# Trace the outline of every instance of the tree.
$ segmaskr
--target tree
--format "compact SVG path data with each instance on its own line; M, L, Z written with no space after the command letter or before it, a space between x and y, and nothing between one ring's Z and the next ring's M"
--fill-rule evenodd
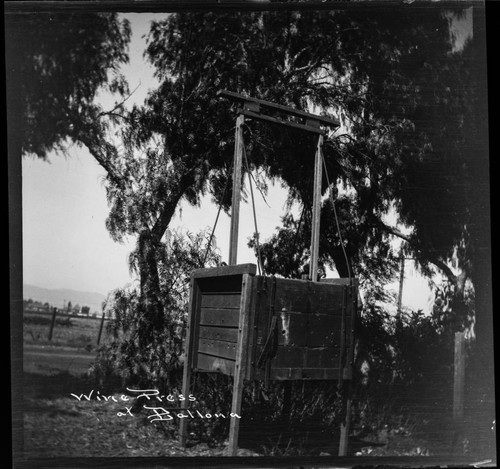
M393 257L387 246L388 237L395 235L405 240L408 251L416 256L425 272L432 263L455 285L455 313L464 324L470 312L464 299L464 285L469 278L476 289L476 304L489 305L488 271L488 179L484 156L476 153L486 138L480 126L486 116L484 112L481 67L477 67L479 31L460 51L454 51L450 35L450 13L434 10L348 12L287 12L283 16L271 13L213 14L179 14L153 26L147 53L163 83L149 99L141 118L151 132L137 134L141 143L155 133L164 135L169 155L183 174L181 160L198 169L197 184L184 192L190 201L197 202L197 194L209 189L217 201L228 204L221 189L229 172L224 161L230 161L232 122L228 108L217 99L216 91L224 88L300 108L315 105L324 112L333 110L344 119L346 133L332 137L324 149L333 192L342 183L351 191L339 197L342 227L348 226L349 256L357 274L379 272L389 275L392 263L372 262L378 256ZM264 171L267 176L285 181L292 199L301 201L305 207L311 206L312 168L310 157L314 143L309 136L252 123L245 128L248 154L254 169ZM323 257L345 275L346 269L338 237L331 230L323 244ZM476 331L479 343L487 337L487 352L491 358L491 307L475 308ZM391 206L396 206L400 221L414 229L408 237L383 221ZM291 220L265 250L268 273L282 235L290 236L295 220ZM453 254L459 258L462 275L456 276L447 264ZM492 374L491 359L485 369ZM296 266L279 266L292 271ZM198 115L211 116L207 122Z
M119 20L116 14L79 13L35 14L7 14L5 25L6 75L9 152L12 158L32 154L45 159L50 150L64 150L67 137L80 144L85 144L94 139L93 146L102 143L106 128L103 111L95 101L96 94L104 88L122 95L127 92L126 82L119 72L119 65L128 61L127 46L130 36L130 28L127 20ZM106 168L108 162L95 153L96 159Z
M234 115L229 105L216 95L223 88L304 109L313 107L340 116L344 127L326 143L324 151L331 187L323 186L323 193L330 189L338 200L340 224L348 230L347 262L344 258L329 204L325 203L325 225L329 230L323 240L322 257L344 275L349 261L355 273L390 275L391 263L384 265L376 257L393 257L386 244L390 235L403 237L424 268L432 262L454 281L458 281L445 263L457 248L465 274L470 276L479 294L487 298L475 273L487 265L484 255L485 240L480 237L485 219L477 226L472 216L484 201L484 195L470 203L476 177L484 179L484 164L476 168L471 149L481 140L480 131L468 132L480 122L478 77L471 72L474 43L468 44L462 52L454 52L450 40L449 18L440 9L309 11L171 14L165 21L153 22L146 55L154 66L161 86L150 94L144 105L127 113L120 104L107 114L90 105L89 119L75 119L69 136L83 144L108 172L107 192L111 208L107 226L116 241L129 234L137 237L137 247L131 258L141 280L136 307L146 329L162 329L168 321L169 305L161 278L162 253L165 247L164 236L181 199L196 204L207 192L227 209L230 205L228 182L231 173ZM311 149L316 142L309 135L251 122L244 128L247 153L261 189L265 189L265 177L282 181L289 190L290 199L311 207L312 179ZM384 222L384 217L395 204L401 220L415 229L407 238ZM123 147L120 151L104 132L119 121ZM488 329L489 314L477 311L477 331ZM281 232L289 237L297 221L289 219ZM112 64L123 59L116 53L106 56ZM343 195L336 191L342 184L350 190Z

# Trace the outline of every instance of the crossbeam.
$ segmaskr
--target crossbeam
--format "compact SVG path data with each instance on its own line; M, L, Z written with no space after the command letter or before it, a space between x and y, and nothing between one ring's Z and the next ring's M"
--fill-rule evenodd
M265 120L271 120L277 123L294 127L300 126L299 128L303 128L302 126L306 126L305 130L314 131L321 134L320 125L337 128L341 125L337 119L324 116L320 116L286 106L256 98L250 97L237 93L226 90L220 90L218 95L242 104L244 113L251 112L253 117ZM265 113L268 112L280 113L302 119L306 122L301 124L296 122L291 122L266 115Z

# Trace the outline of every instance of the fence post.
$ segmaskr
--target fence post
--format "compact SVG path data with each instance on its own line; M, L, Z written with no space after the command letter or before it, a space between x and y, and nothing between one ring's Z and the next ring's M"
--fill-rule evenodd
M105 318L105 313L103 312L100 324L100 326L97 341L97 345L101 344L100 343L103 327L104 322Z
M57 307L53 307L53 312L52 317L51 324L49 332L48 339L50 341L52 340L53 332L54 327L56 318L57 311Z
M454 426L452 444L452 454L460 450L459 446L460 441L463 436L463 420L464 410L463 406L464 396L465 370L465 364L464 341L465 337L463 332L455 332L454 343L454 370L453 393L453 414L452 418Z
M453 419L456 420L461 419L463 416L464 381L465 369L464 346L464 332L455 332L454 349L454 378L453 401Z

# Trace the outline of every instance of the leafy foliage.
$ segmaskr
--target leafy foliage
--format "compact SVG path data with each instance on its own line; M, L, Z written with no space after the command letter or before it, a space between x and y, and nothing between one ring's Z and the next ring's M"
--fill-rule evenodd
M107 327L107 332L112 337L112 341L101 348L99 356L92 370L95 377L102 381L118 375L125 381L163 387L180 386L178 380L183 358L183 341L185 333L190 274L192 270L203 266L205 262L218 263L219 259L214 241L208 247L208 237L202 232L196 235L181 232L169 231L164 241L155 252L162 293L162 327L156 327L149 315L144 313L145 304L141 304L140 293L136 288L118 289L108 295L104 308L106 315L111 318ZM132 269L137 268L137 256L133 252L130 257Z
M9 14L6 23L6 50L8 102L9 119L13 121L12 132L19 133L22 144L22 153L45 158L52 149L63 150L66 137L74 137L76 129L84 123L88 125L94 120L94 128L101 122L100 115L102 109L94 102L99 91L104 88L113 93L124 95L127 91L126 81L119 71L120 64L128 62L127 47L130 37L130 27L128 21L118 19L116 14L66 13L29 15L23 14Z

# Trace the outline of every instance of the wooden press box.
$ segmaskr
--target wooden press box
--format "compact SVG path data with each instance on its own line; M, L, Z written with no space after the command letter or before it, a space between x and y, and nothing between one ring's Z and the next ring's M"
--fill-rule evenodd
M256 275L256 266L252 264L237 265L197 270L191 274L191 296L188 327L188 360L193 370L234 375L237 367L241 366L242 377L248 380L265 378L267 365L267 377L273 380L327 380L350 379L354 344L354 328L357 311L358 288L356 279L334 279L317 282ZM268 365L261 355L264 349L271 354Z

